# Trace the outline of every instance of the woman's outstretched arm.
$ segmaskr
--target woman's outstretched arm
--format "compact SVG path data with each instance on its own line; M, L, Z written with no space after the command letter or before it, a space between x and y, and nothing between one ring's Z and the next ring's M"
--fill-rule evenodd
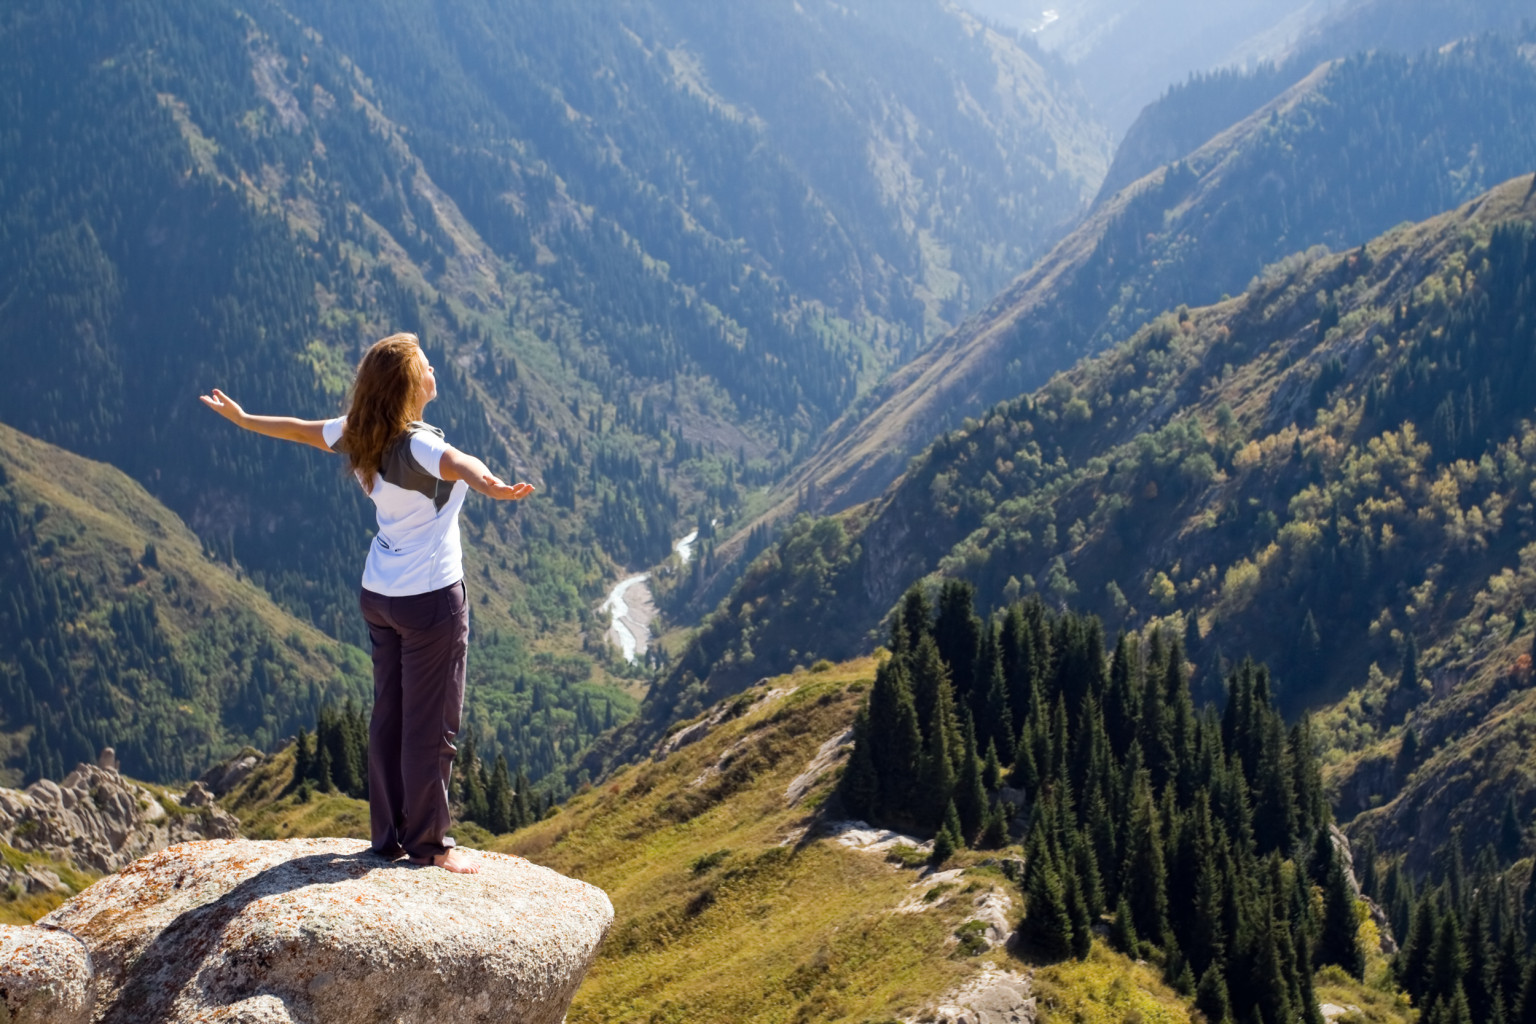
M463 480L473 490L499 500L519 500L532 494L536 490L533 485L523 482L508 485L491 472L480 459L448 446L441 455L438 472L443 479L449 481Z
M323 435L323 420L301 420L293 417L252 415L247 413L232 399L217 389L212 389L211 394L199 396L203 404L239 427L270 437L306 444L327 451L331 450L325 442Z

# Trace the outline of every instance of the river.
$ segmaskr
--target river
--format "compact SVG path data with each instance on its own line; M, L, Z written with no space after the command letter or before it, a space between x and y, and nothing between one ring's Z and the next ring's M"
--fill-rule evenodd
M651 594L646 583L650 577L649 572L628 576L616 585L598 611L611 615L611 624L607 634L608 641L618 646L627 662L633 663L638 655L645 653L650 639L649 625L656 615ZM674 548L682 564L686 565L691 559L699 531L695 529L674 544Z

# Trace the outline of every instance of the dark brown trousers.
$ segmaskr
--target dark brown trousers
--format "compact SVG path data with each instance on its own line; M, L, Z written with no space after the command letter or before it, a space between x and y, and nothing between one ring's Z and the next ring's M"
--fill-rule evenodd
M429 859L451 848L448 789L464 695L468 633L468 607L463 581L420 595L389 597L363 589L359 602L370 633L375 692L369 735L369 793L373 851L394 856L402 849L416 859Z

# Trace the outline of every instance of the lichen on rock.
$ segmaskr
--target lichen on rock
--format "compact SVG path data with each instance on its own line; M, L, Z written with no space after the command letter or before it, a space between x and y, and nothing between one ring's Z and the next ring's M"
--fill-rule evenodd
M193 1021L248 1022L252 1024L344 1024L441 1019L470 1024L515 1020L532 1024L559 1023L612 920L612 905L600 890L512 856L481 853L481 874L463 875L376 858L362 841L326 840L210 841L181 844L148 856L87 889L39 923L68 929L89 948L95 967L96 1024L189 1024Z

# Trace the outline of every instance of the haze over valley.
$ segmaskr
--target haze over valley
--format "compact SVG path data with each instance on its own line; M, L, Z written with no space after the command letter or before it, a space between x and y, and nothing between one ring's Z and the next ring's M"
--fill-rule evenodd
M17 0L0 31L0 785L37 794L114 747L114 769L179 815L194 778L251 839L364 835L370 674L356 584L374 513L337 459L230 429L196 401L217 386L257 413L337 416L363 349L392 331L415 331L438 373L430 420L501 475L538 485L530 501L466 501L462 525L472 625L465 721L451 795L462 843L524 856L608 889L617 917L569 1019L915 1020L993 999L1028 1020L1472 1022L1534 1019L1536 647L1536 20L1515 0L1067 1L1046 11L1004 0L424 2ZM19 818L0 820L9 920L32 920L96 877Z

